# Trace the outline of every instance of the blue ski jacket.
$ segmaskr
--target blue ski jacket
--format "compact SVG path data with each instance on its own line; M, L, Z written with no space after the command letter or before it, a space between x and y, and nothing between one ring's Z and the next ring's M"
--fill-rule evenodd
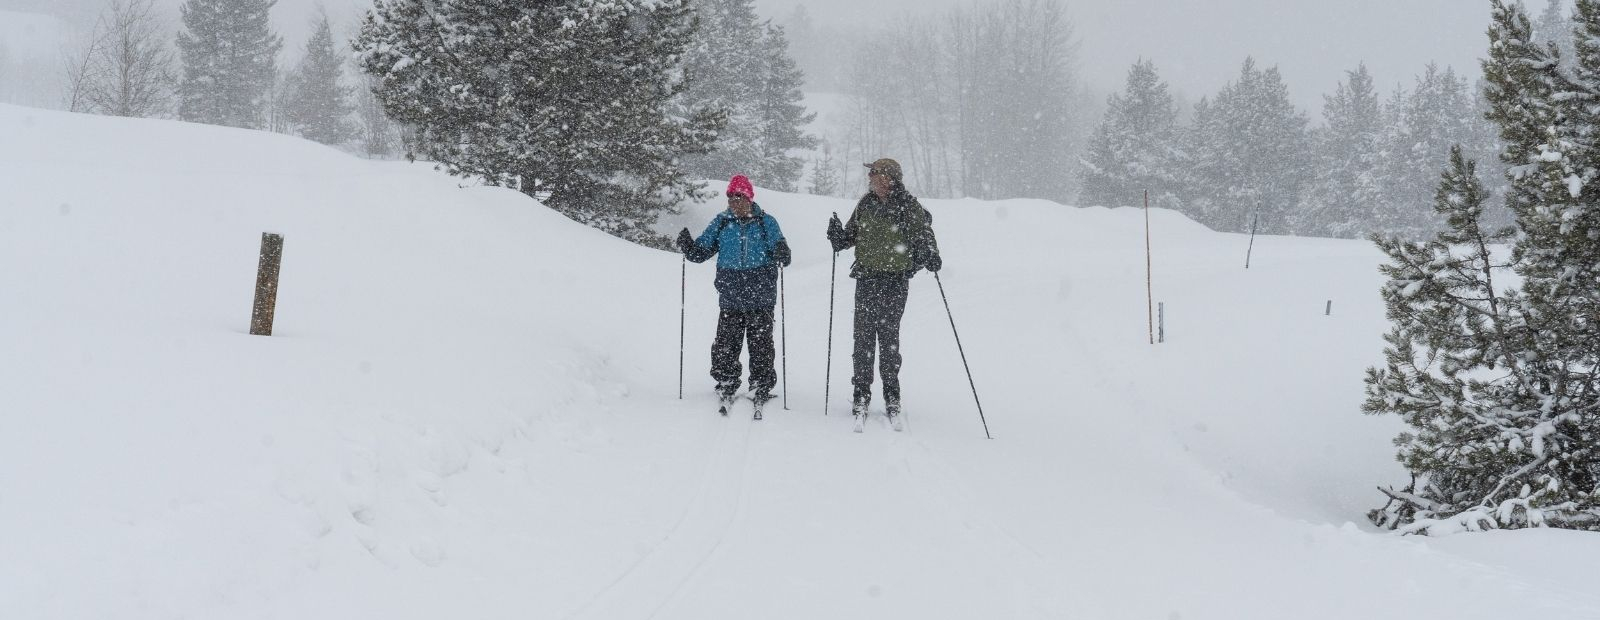
M724 309L744 311L773 309L776 304L778 260L787 261L787 245L778 222L753 203L751 217L739 218L730 209L718 214L695 241L693 251L685 255L693 262L703 262L716 255L718 268L715 285L719 293L719 306Z

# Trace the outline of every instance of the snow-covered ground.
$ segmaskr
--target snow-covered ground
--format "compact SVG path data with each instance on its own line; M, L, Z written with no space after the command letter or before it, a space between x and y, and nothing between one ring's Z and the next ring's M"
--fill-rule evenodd
M831 257L822 233L829 212L848 212L850 201L758 191L757 201L781 220L797 256L786 275L787 411L717 418L706 372L716 305L710 265L689 265L686 399L677 399L680 262L676 255L629 245L570 222L509 190L466 186L423 165L368 161L286 136L162 121L114 119L0 106L0 516L0 618L1084 618L1143 619L1600 618L1592 576L1600 535L1563 531L1492 532L1425 540L1372 531L1361 515L1381 499L1374 486L1404 481L1389 444L1398 422L1360 415L1362 370L1381 358L1378 254L1363 242L1261 237L1245 270L1246 237L1213 233L1172 212L1151 211L1155 299L1166 303L1166 343L1148 344L1143 212L1069 207L1038 201L930 201L945 258L944 283L994 439L986 440L935 281L916 277L903 328L908 431L894 434L879 420L853 435L846 409L851 282L839 260L830 410L822 407ZM275 336L246 335L261 232L286 235ZM702 205L665 228L702 226L715 207Z

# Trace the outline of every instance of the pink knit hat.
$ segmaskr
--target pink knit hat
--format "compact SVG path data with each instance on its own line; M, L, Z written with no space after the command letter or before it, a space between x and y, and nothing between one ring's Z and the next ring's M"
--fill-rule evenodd
M745 175L734 175L730 181L727 190L727 194L741 194L752 201L754 197L754 189L752 184Z

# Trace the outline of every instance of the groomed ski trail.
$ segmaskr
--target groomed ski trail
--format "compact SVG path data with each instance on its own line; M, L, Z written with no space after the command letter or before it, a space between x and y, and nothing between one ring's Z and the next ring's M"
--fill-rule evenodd
M743 512L746 480L750 456L751 435L756 421L738 418L737 407L731 407L727 416L714 413L706 416L716 428L707 457L702 462L695 498L686 503L676 522L649 551L622 571L613 581L597 592L581 607L563 616L569 619L654 618L702 568L718 549ZM730 428L735 424L743 425L742 429ZM688 413L695 413L695 407L688 407Z

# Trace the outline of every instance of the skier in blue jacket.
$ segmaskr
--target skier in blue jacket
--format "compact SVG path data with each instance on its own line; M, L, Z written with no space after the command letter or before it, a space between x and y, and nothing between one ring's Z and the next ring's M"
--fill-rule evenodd
M753 202L754 188L745 175L736 175L730 181L726 194L729 208L715 216L698 238L693 238L686 227L680 232L677 241L678 248L689 261L701 263L717 255L715 286L719 293L720 315L711 354L711 375L724 405L730 403L741 383L740 349L748 342L750 370L749 386L757 403L769 400L777 379L774 364L773 328L779 266L788 266L791 261L790 249L776 219Z

